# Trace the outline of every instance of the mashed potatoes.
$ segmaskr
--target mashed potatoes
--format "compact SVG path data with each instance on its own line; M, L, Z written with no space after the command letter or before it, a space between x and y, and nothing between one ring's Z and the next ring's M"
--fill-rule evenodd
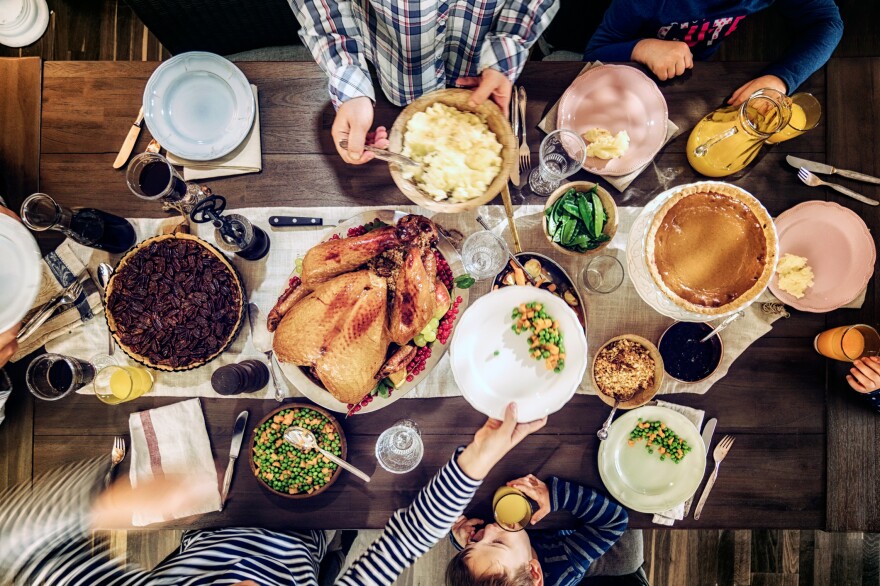
M777 265L778 281L779 288L798 299L804 298L806 289L814 285L814 274L811 267L807 263L809 259L789 253L785 253L779 260Z
M617 135L613 135L607 129L599 128L595 128L589 130L582 135L587 144L587 156L607 160L620 157L628 150L630 141L628 134L625 130L618 132Z
M423 169L403 168L403 176L411 180L423 191L437 201L450 200L457 202L465 201L484 194L502 168L502 146L481 117L473 113L465 112L441 103L435 103L423 112L416 113L407 124L404 136L403 154L423 164Z

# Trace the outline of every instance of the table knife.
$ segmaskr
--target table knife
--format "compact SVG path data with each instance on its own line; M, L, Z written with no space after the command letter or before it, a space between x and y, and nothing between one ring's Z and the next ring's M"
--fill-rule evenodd
M710 447L713 434L717 424L717 418L713 418L705 423L702 433L702 438L706 452L706 459L708 464L710 453ZM687 518L694 500L694 494L684 503L684 511L683 518Z
M830 165L811 161L788 155L785 160L793 167L797 169L802 167L813 173L831 175L835 174L852 179L875 184L880 184L880 178L875 177L857 172L840 169Z
M278 216L277 216L269 216L269 224L274 227L291 227L314 226L333 226L338 225L338 222L334 222L325 224L323 218L313 217Z
M231 483L234 470L234 465L239 455L245 431L248 418L248 411L244 409L237 417L235 421L234 426L230 449L229 460L224 477L223 486L221 493L221 503L218 511L222 511L225 505Z
M510 106L510 113L516 146L520 145L521 137L521 131L519 115L519 96L516 88L514 85ZM520 183L520 179L519 160L517 159L512 166L510 173L510 179L517 187Z
M124 166L128 160L131 154L139 135L144 115L143 111L143 107L141 107L135 121L131 127L113 164L113 169L118 169Z

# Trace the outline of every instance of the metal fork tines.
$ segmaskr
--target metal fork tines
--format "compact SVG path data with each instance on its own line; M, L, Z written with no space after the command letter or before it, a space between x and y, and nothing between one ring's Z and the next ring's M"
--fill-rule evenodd
M59 307L72 304L83 294L83 286L81 281L81 277L77 277L63 292L49 302L26 323L17 334L16 338L19 342L23 341L33 334L36 330L48 320Z
M730 435L726 435L717 445L713 453L713 457L715 464L713 472L706 485L694 513L694 519L697 520L700 518L703 508L718 476L719 468L721 463L725 458L736 439Z
M524 87L520 86L518 89L518 103L520 119L521 137L521 142L519 148L519 159L521 183L524 184L528 179L528 175L531 169L530 152L527 140L526 109L527 103L527 96Z
M124 459L126 454L126 447L124 438L121 436L115 436L113 446L111 450L111 470L115 469Z
M836 184L827 182L820 179L805 168L801 167L798 172L798 178L805 184L811 187L826 186L831 188L858 201L875 206L880 204L878 201L871 199L843 186Z

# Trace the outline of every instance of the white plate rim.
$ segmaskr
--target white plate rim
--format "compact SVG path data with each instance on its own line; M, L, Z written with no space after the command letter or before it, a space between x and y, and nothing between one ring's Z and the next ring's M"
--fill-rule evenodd
M42 259L36 240L23 224L4 214L0 214L0 231L9 236L9 240L18 247L24 258L25 274L20 276L21 280L18 297L16 300L19 304L15 310L13 303L0 310L0 331L5 331L18 324L30 310L40 290L42 275L41 271Z

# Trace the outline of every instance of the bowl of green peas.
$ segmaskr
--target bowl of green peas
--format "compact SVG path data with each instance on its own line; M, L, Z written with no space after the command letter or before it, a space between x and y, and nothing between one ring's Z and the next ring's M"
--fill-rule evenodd
M347 453L346 439L340 424L327 410L309 403L289 403L269 413L254 428L251 445L251 468L258 481L271 492L286 498L310 498L322 493L337 480L341 469L335 464L315 450L301 450L283 439L285 431L291 426L299 426L311 431L322 448L345 460Z

